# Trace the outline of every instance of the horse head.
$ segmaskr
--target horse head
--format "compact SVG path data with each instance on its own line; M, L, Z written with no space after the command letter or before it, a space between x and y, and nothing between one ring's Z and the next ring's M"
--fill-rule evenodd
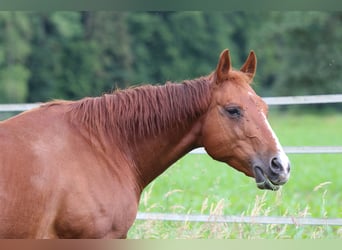
M236 70L231 67L230 51L226 50L221 53L219 61L216 69L210 77L212 94L209 108L204 119L202 130L202 143L209 155L215 159L226 163L249 176L255 178L257 185L260 189L265 189L276 190L282 185L286 183L290 174L290 163L269 123L267 119L268 109L266 104L255 92L251 86L256 70L256 66L257 62L255 54L252 50L240 70Z

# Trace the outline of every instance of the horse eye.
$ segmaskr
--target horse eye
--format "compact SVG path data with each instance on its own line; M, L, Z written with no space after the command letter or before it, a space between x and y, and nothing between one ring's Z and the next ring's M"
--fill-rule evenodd
M237 118L241 117L242 113L241 114L241 109L238 107L225 107L225 110L228 115L233 118Z

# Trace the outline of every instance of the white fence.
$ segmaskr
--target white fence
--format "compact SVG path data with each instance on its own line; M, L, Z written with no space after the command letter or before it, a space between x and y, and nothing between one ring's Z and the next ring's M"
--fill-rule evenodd
M329 218L293 217L271 216L235 216L213 215L202 215L180 214L151 213L145 213L139 212L136 219L141 220L148 220L171 221L178 221L182 222L186 221L193 222L221 223L239 223L262 224L287 224L298 225L315 225L334 226L338 226L342 225L342 218Z
M244 223L267 224L282 224L305 225L319 225L342 226L342 218L315 218L283 217L261 216L229 216L207 215L174 214L156 213L146 213L138 212L136 220L149 220L172 221L206 222L211 223L219 222L224 223ZM269 97L263 98L268 105L286 105L309 104L340 103L342 103L342 94L335 95L324 95L302 96L278 97ZM342 153L342 146L327 146L323 147L319 146L316 147L312 146L300 146L294 147L288 146L283 149L289 154L338 154ZM27 103L25 104L0 104L0 112L17 112L29 110L40 105L39 103ZM206 153L203 147L189 152L195 154L204 154Z

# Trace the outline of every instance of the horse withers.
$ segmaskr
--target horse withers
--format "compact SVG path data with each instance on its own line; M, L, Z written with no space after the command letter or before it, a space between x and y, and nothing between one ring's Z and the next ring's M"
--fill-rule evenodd
M267 120L267 106L251 87L256 68L256 56L252 51L241 69L237 71L231 67L229 51L225 50L221 54L216 70L209 75L180 83L167 83L161 86L147 85L118 91L95 98L87 98L77 101L54 101L18 115L0 123L0 237L5 238L125 238L129 229L135 220L141 193L144 188L178 159L195 148L204 147L212 158L226 163L256 180L257 188L275 190L288 181L290 169L289 161L278 141Z

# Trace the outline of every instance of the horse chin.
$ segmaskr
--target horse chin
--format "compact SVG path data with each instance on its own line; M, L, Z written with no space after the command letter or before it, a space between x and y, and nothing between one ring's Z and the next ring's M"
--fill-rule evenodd
M260 167L256 166L255 168L254 166L255 177L256 183L258 188L261 189L265 189L275 191L279 189L280 187L280 185L277 185L271 182Z

